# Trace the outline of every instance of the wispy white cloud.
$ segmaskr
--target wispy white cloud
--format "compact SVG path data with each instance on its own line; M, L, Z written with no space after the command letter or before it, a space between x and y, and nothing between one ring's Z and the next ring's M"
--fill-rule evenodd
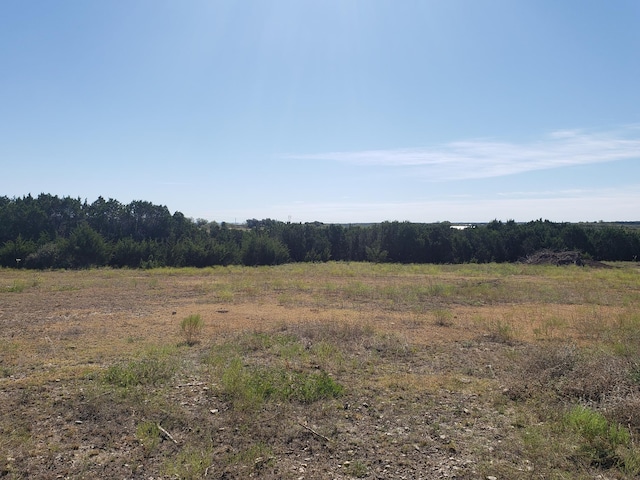
M291 155L287 158L344 162L356 165L394 167L409 169L414 173L418 172L428 178L435 181L498 177L532 171L609 162L636 158L640 159L640 128L636 126L614 131L593 133L576 130L555 131L538 141L527 143L516 143L482 140L469 140L452 142L432 147L381 150L348 151L295 155Z
M606 191L602 189L597 190L593 189L576 189L552 190L521 191L512 191L498 192L495 194L499 197L516 198L532 198L555 197L574 197L578 196L586 198L593 194Z

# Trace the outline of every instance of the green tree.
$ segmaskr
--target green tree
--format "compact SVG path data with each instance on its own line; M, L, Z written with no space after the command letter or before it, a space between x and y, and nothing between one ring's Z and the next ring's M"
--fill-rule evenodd
M130 237L125 237L118 240L112 248L112 253L109 264L115 267L123 267L138 268L143 261L147 260L150 254L147 240L145 241L137 242Z
M109 251L108 246L100 234L91 228L88 223L84 222L74 229L71 233L67 242L66 248L66 252L69 257L69 262L72 267L79 268L87 268L93 266L102 266L108 263L109 255Z
M20 268L24 265L24 261L28 256L36 251L36 244L30 240L24 240L20 234L15 241L10 240L4 243L4 244L0 250L0 265L7 267L15 267Z
M241 255L242 263L249 266L268 265L274 265L286 263L290 260L290 256L286 246L278 240L269 237L264 234L252 232L247 234L243 243Z
M133 238L138 241L149 239L158 239L167 238L171 232L172 221L172 217L167 207L155 205L146 201L134 201L125 207L126 215L126 230L124 234Z
M115 242L127 237L122 231L127 222L127 212L124 206L118 200L111 199L105 201L103 197L100 197L89 206L87 214L89 225L95 230L102 235L105 240L111 242Z
M66 240L62 239L41 244L35 252L28 255L24 262L24 268L37 269L66 268L68 265L64 252Z

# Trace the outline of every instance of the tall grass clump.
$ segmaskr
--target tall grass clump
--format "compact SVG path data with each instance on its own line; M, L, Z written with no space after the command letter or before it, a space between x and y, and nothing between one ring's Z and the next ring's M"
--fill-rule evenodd
M491 320L486 326L487 332L487 337L494 342L505 344L513 344L516 340L516 333L512 322L499 319Z
M616 320L605 336L606 341L610 344L614 353L618 355L630 358L637 358L640 354L640 315L634 312L623 312Z
M5 287L5 291L7 292L16 293L22 293L25 289L27 286L25 282L21 280L14 280L12 284Z
M435 326L447 327L451 327L453 323L452 319L453 315L450 310L438 309L433 312Z
M610 422L600 413L583 406L576 406L567 413L566 420L567 425L581 437L580 452L585 455L592 465L605 468L618 467L625 468L625 462L628 468L638 469L637 461L639 455L633 452L630 433L626 428L618 424Z
M199 314L193 314L186 317L181 321L180 326L180 330L182 335L185 339L186 345L192 346L199 342L200 337L204 326L204 322Z

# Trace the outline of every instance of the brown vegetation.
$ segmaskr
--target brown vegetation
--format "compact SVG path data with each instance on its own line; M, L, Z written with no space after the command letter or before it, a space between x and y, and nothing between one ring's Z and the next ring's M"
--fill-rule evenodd
M577 251L562 251L542 250L526 257L522 263L533 265L550 265L561 266L565 265L588 266L598 268L612 268L611 266L605 263L585 258L581 252Z
M5 478L445 478L633 478L640 470L640 454L634 442L640 430L640 335L640 281L636 267L624 264L609 270L528 265L432 266L328 263L259 268L232 267L197 270L113 270L33 272L0 269L0 477ZM184 341L181 320L199 314L204 327L190 347Z

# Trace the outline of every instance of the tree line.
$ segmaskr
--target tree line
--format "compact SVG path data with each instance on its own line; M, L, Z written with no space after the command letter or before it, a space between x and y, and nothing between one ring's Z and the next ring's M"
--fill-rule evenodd
M134 201L128 204L100 197L92 203L75 198L42 194L35 198L30 195L19 198L0 197L0 266L37 269L64 268L83 268L102 266L140 268L227 265L272 265L290 262L361 261L410 263L467 263L514 262L543 249L576 250L596 260L631 261L640 253L640 230L626 226L599 224L556 223L541 219L525 223L494 221L459 230L447 222L428 224L395 221L369 225L346 225L284 222L268 219L249 219L242 227L187 218L179 211L171 214L167 207L144 201Z

